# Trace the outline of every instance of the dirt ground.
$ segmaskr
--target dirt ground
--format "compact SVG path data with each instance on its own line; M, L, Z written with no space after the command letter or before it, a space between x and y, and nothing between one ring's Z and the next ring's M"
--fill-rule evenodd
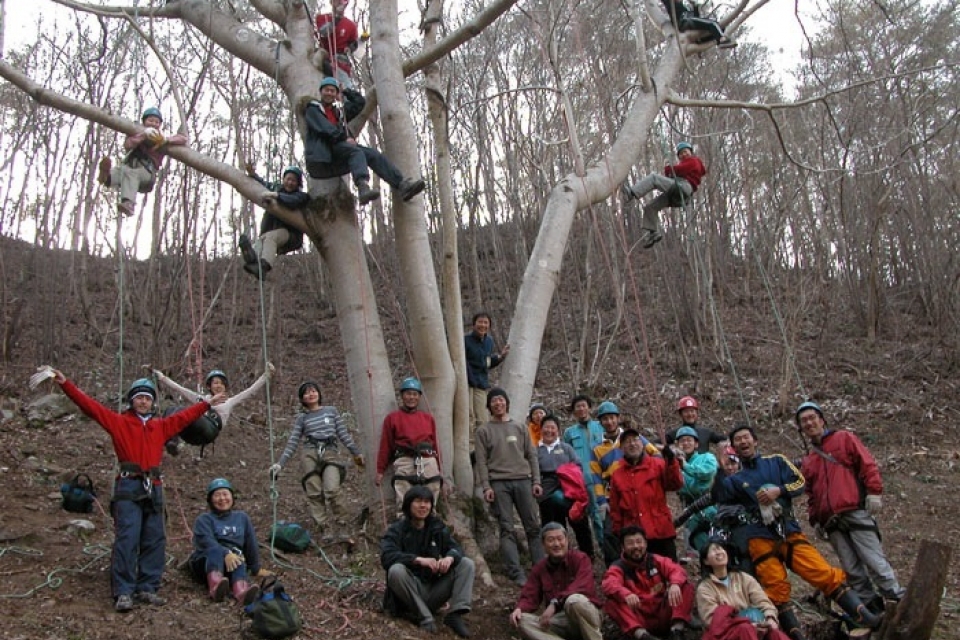
M240 492L238 507L249 512L263 540L274 518L307 523L307 513L294 464L280 478L273 496L267 473L271 448L279 455L296 411L290 397L297 381L307 377L307 364L296 366L295 342L274 361L283 361L280 399L273 403L273 430L268 426L262 399L240 407L214 446L201 459L195 447L164 461L168 524L168 562L161 594L169 600L163 608L140 607L125 616L113 611L109 591L109 550L112 539L111 519L99 508L89 518L96 530L82 533L69 525L78 516L61 510L59 485L79 470L91 475L104 501L108 497L116 460L106 433L76 412L43 424L28 425L24 407L44 393L61 393L50 383L32 393L25 382L39 363L22 356L0 366L0 506L0 638L15 640L59 640L203 638L217 640L240 637L248 623L233 604L213 604L178 566L189 556L192 521L206 508L203 489L212 477L229 477ZM856 430L878 458L886 485L881 524L885 549L903 584L909 583L919 542L928 538L955 546L960 534L960 502L955 491L960 479L960 435L957 410L952 409L960 377L953 360L928 350L919 336L914 343L866 343L840 335L831 343L817 381L831 423ZM356 541L349 553L340 540L323 541L323 553L272 557L266 550L264 566L277 572L301 609L306 625L299 638L421 638L418 628L380 613L384 574L378 563L377 546L389 508L379 503L366 504L359 489L362 484L354 468L347 483L351 510L357 516L342 532ZM489 555L498 585L493 589L477 584L474 611L467 617L476 637L502 640L519 636L506 621L519 589L498 575L496 556ZM77 338L58 364L83 387L104 401L108 395L95 384L92 363L109 368L111 356ZM960 611L960 558L953 559L934 637L940 640L960 638L956 628ZM788 416L766 416L758 421L763 451L802 455ZM725 429L736 419L735 411L715 393L703 401L704 420ZM329 317L317 321L324 337L324 362L340 362L335 320ZM325 381L325 395L345 409L346 377L341 372ZM538 391L540 397L558 399L567 396L563 381L544 376ZM924 354L922 373L900 367L891 375L891 353L904 362L910 352ZM706 376L707 387L720 390L731 383L720 371ZM778 371L778 352L772 350L762 368ZM851 383L845 362L858 362L857 384ZM256 329L251 326L238 339L257 340ZM798 584L795 596L802 602L810 589ZM757 407L770 394L768 389L757 392ZM480 537L485 549L491 552L491 535ZM442 629L439 637L455 638L449 630ZM832 558L825 542L817 546Z

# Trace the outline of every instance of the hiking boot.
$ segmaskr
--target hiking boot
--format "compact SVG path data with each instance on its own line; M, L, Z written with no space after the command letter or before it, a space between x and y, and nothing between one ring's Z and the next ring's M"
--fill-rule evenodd
M115 611L123 613L131 611L134 607L133 598L128 594L122 594L117 597L115 603Z
M107 187L111 187L111 177L112 161L108 156L101 159L98 165L97 181L102 185Z
M423 191L425 187L425 182L423 179L405 178L398 187L398 191L403 201L408 201Z
M631 187L628 183L624 183L620 188L621 197L624 202L628 202L637 198L634 193Z
M258 260L258 256L252 245L249 236L242 234L239 236L238 247L240 248L242 257L247 264L251 263L255 264Z
M260 259L258 264L256 260L252 263L245 263L243 267L245 271L257 278L264 280L267 274L273 267L265 259Z
M829 595L844 612L848 614L858 626L865 627L875 630L879 628L882 621L882 617L875 614L868 609L862 602L857 594L848 586L845 584Z
M373 189L370 186L368 180L358 180L356 184L358 195L357 194L358 203L362 206L367 204L372 201L380 198L380 194L379 190Z
M646 229L641 239L642 246L645 250L651 248L663 239L663 234L658 230L652 230Z
M121 216L128 217L134 215L134 202L128 199L123 199L117 206L118 212Z
M419 623L420 629L428 633L433 634L437 633L438 629L433 619L425 619Z
M467 638L471 636L470 630L466 625L460 612L454 612L445 616L444 620L444 624L448 627L453 630L455 634L463 638Z
M162 606L166 604L166 600L153 592L148 592L143 591L139 592L136 592L133 597L136 602L143 604L148 604L154 606Z

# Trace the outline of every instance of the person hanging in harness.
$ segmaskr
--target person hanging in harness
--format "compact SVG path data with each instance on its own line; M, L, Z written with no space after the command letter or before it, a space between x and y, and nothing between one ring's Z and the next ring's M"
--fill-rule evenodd
M350 89L354 88L353 73L353 65L350 55L358 49L360 41L359 33L356 23L344 15L350 0L331 0L331 13L317 14L315 21L315 34L321 58L321 71L327 76L334 76L344 88Z
M305 441L301 458L303 473L301 483L308 500L309 511L321 534L329 530L332 524L343 527L346 515L341 485L346 476L347 462L338 450L338 441L344 445L352 455L354 464L361 469L364 465L364 458L359 448L355 443L340 413L335 407L321 405L322 398L319 385L311 380L301 384L298 390L298 397L305 411L298 416L285 448L278 461L270 467L270 475L275 479L297 449L301 440Z
M165 600L157 594L165 565L165 536L161 464L164 443L210 409L210 403L202 399L196 404L167 418L156 417L154 409L158 389L150 379L142 378L133 382L125 395L130 408L122 413L117 413L84 393L60 371L53 369L54 378L68 398L76 404L84 414L98 424L110 435L119 465L110 506L114 521L115 535L111 559L111 587L115 610L122 613L132 610L135 602L157 606L165 604ZM217 394L209 400L214 403L222 401L224 396Z
M693 197L707 171L702 161L694 154L692 145L688 142L679 142L675 148L679 161L676 165L665 165L663 174L651 173L632 186L625 182L621 187L621 196L625 202L642 198L655 189L660 190L660 194L643 206L643 216L641 224L641 243L644 248L650 248L662 240L663 235L659 228L659 213L662 209L670 207L684 207Z
M142 113L141 120L144 129L137 134L126 136L123 148L128 152L119 165L114 168L109 157L102 158L99 163L97 180L104 187L120 189L120 201L117 206L119 214L123 216L131 216L135 213L137 193L149 193L153 189L158 171L162 165L167 146L186 145L188 141L187 137L180 133L166 137L161 130L163 123L161 112L155 107L149 107Z
M435 421L432 415L419 409L423 391L420 381L413 377L407 377L400 385L401 407L388 414L383 420L376 466L375 485L380 486L388 466L393 465L393 488L396 496L397 510L401 510L405 494L413 486L426 485L433 494L434 505L438 503L443 482L440 454Z
M781 629L793 640L803 640L804 636L791 601L791 586L787 573L788 568L808 583L836 602L855 623L865 628L874 629L879 627L881 620L865 606L855 591L848 586L844 570L830 565L807 539L793 513L793 499L803 494L805 481L800 471L782 455L759 455L758 441L752 426L739 423L728 436L741 461L742 467L739 472L715 481L712 491L718 505L743 506L745 516L743 523L750 558L756 577L771 600L778 608Z
M175 456L184 448L184 441L195 446L202 446L213 443L227 423L234 408L255 395L266 383L275 370L273 365L268 362L266 371L248 388L235 396L230 397L228 377L223 370L212 369L203 380L206 393L200 394L185 387L172 380L156 369L152 369L153 374L161 386L184 399L202 398L210 402L213 397L219 395L224 399L212 405L212 409L182 433L170 439L166 444L166 449L169 454Z
M701 17L699 7L694 3L689 8L683 0L661 0L675 28L680 32L695 31L707 32L705 36L696 41L697 44L704 44L712 41L716 42L719 49L728 49L737 47L737 43L724 33L723 29L716 20Z
M270 571L261 568L258 542L252 521L245 512L234 509L236 496L232 485L226 478L216 478L209 483L206 490L208 510L196 518L193 529L193 551L188 561L191 574L198 583L207 583L209 597L216 602L222 602L231 592L236 602L244 606L256 600L260 592L259 585L250 582L250 578L272 575Z
M343 103L342 109L336 104L341 96L340 85L334 77L324 77L319 86L320 100L311 95L300 98L299 107L306 125L306 137L304 142L308 173L316 180L337 177L349 172L356 186L358 203L362 206L380 197L380 191L369 186L370 170L390 185L406 203L425 189L425 182L419 178L406 177L389 159L377 150L358 144L348 123L362 111L366 103L365 98L356 90L344 89L342 93Z
M253 245L248 235L241 233L238 244L244 261L243 269L254 277L262 279L272 268L277 256L299 250L303 245L303 232L287 224L266 210L261 220L259 240ZM261 195L265 205L275 203L289 210L303 210L310 202L310 195L303 190L304 182L303 172L299 167L289 166L284 169L279 183L268 182L258 175L252 163L248 163L245 167L248 175L262 184L268 190Z
M884 599L900 601L905 593L884 553L876 517L881 510L883 485L876 461L858 437L850 431L828 429L821 408L817 403L807 401L798 407L795 418L799 430L811 443L813 450L802 459L801 470L805 478L810 523L825 535L834 549L853 589L872 611L879 614L885 610Z

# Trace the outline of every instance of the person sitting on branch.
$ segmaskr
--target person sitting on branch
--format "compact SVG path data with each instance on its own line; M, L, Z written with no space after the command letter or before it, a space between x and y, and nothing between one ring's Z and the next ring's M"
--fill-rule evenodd
M262 279L272 268L277 256L296 251L303 246L303 232L289 225L267 211L263 215L260 227L260 236L256 244L251 244L249 237L245 233L240 236L238 245L244 260L244 270L254 276ZM268 190L262 195L265 205L275 203L291 210L302 210L310 203L310 196L302 190L304 179L302 170L295 166L289 166L284 169L279 183L269 183L257 174L251 162L245 166L248 175L258 181Z
M352 76L353 64L349 56L358 49L360 40L357 26L355 22L344 15L350 0L331 0L331 13L318 14L315 21L316 27L315 33L321 56L321 69L325 75L335 77L344 88L353 88L353 80ZM336 71L332 65L336 63Z
M717 21L701 17L699 8L696 4L692 4L692 8L688 8L683 0L661 0L671 20L679 32L694 31L702 31L708 33L695 42L699 44L715 41L719 49L727 49L736 47L737 43L725 34L722 28Z
M118 167L113 168L111 158L103 157L99 163L97 180L102 185L119 189L121 199L117 207L121 216L132 216L135 210L137 193L149 193L153 189L158 171L166 154L165 147L169 145L186 145L188 141L186 136L180 133L166 137L160 130L163 124L161 112L155 107L150 107L143 112L141 119L144 128L141 132L125 137L124 146L127 154Z
M625 202L643 197L656 188L661 193L643 207L642 232L641 240L643 248L650 248L662 240L663 235L659 228L659 212L666 207L683 207L689 202L707 171L702 162L693 152L693 146L687 142L680 142L675 149L680 161L674 165L665 165L663 174L651 173L632 186L626 183L621 188L621 194Z
M349 171L357 188L357 199L361 206L379 198L381 192L370 187L370 170L396 190L404 202L408 201L424 190L425 182L419 178L404 177L400 170L385 156L375 149L358 144L347 123L358 115L365 107L365 98L357 91L348 88L342 92L343 102L342 110L336 103L342 94L336 78L326 77L320 83L320 101L308 96L301 99L300 107L304 115L307 129L305 147L308 171L311 177L318 179L336 177Z

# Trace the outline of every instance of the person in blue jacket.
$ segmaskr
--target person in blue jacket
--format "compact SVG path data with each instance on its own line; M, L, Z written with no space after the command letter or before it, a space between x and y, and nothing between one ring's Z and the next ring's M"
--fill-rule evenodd
M509 344L504 345L503 349L497 352L494 341L489 332L492 324L491 316L485 310L474 314L472 321L472 331L465 335L464 342L468 384L470 391L470 400L469 409L471 430L471 443L473 432L487 422L488 415L486 407L487 393L491 386L489 379L489 371L502 363L508 355L510 348Z
M216 602L222 602L231 591L235 600L243 605L251 604L259 595L259 587L249 581L250 577L270 575L261 568L256 535L252 522L246 512L234 510L235 498L233 486L227 479L218 478L211 481L206 489L209 511L200 515L195 521L193 531L193 552L189 559L189 567L195 579L201 583L206 582L210 597Z
M684 484L678 494L684 507L688 507L705 494L709 494L718 470L718 461L711 452L701 453L699 449L699 434L694 427L684 426L676 431L676 445L684 455L680 458ZM709 506L691 517L686 524L688 548L699 552L708 541L710 525L716 514L716 506Z
M262 277L271 270L277 256L295 251L303 246L303 232L284 222L269 212L265 212L261 221L259 239L255 244L251 244L250 239L245 233L239 237L239 247L245 263L243 269L255 277ZM269 183L257 174L253 165L248 163L246 167L247 174L256 180L268 190L262 194L263 203L268 206L274 202L290 210L301 210L309 204L311 196L303 190L304 177L302 170L295 166L289 166L284 169L279 183Z

